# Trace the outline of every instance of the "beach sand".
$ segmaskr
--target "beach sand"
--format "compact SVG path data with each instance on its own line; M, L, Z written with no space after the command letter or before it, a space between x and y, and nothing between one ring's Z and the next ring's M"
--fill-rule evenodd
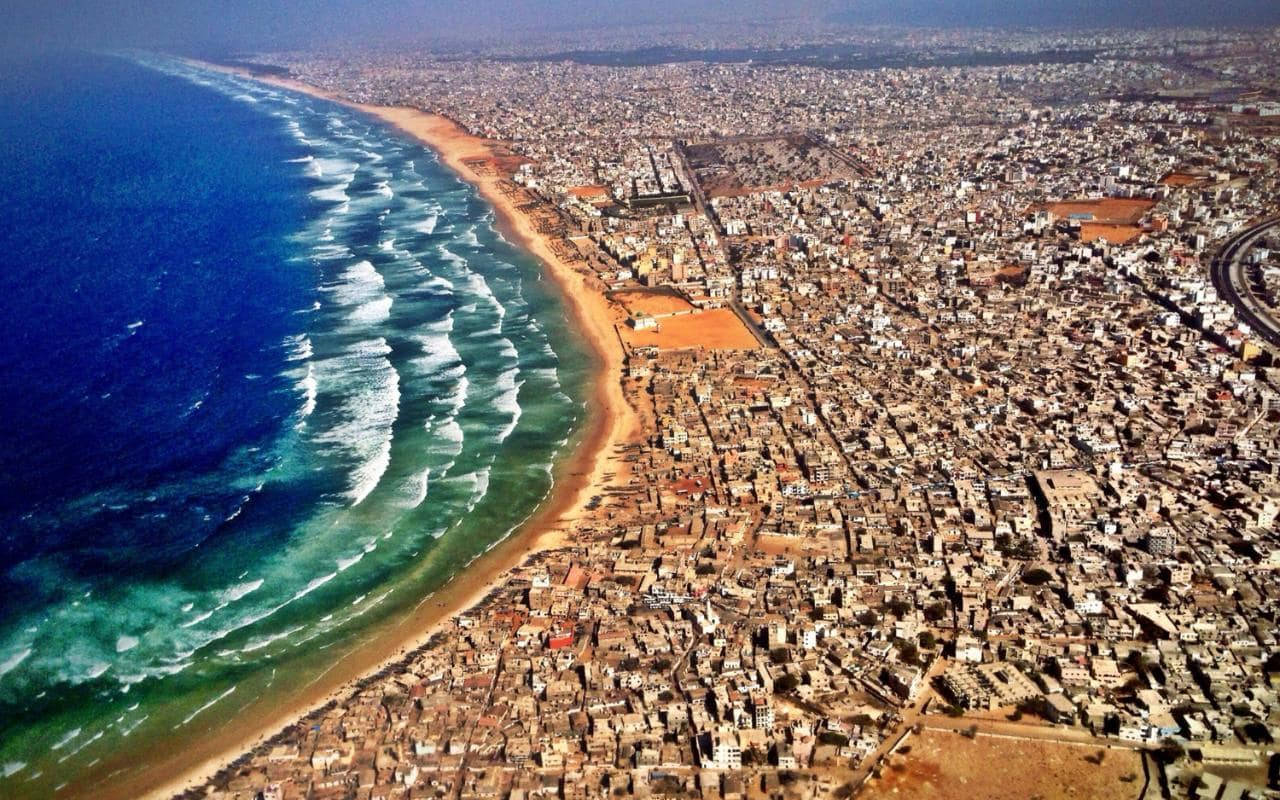
M573 522L591 514L585 507L589 500L628 472L618 447L641 434L640 419L621 391L623 352L615 327L626 315L605 297L599 281L557 256L551 242L502 190L503 176L495 169L472 170L465 162L481 159L493 165L496 143L472 136L447 118L413 109L356 104L294 80L258 75L225 66L195 62L199 67L233 73L346 105L390 123L435 150L442 162L470 184L495 208L499 230L506 238L539 258L549 278L557 282L573 320L592 351L596 372L585 425L576 452L559 465L552 493L529 522L408 614L381 627L319 679L296 693L285 707L268 699L251 706L213 735L173 742L170 752L154 753L142 770L94 787L96 798L169 797L204 784L227 764L258 746L315 709L353 694L357 681L396 664L422 646L450 620L476 605L505 582L509 570L534 554L565 545ZM134 764L121 758L121 764L102 764L103 772Z

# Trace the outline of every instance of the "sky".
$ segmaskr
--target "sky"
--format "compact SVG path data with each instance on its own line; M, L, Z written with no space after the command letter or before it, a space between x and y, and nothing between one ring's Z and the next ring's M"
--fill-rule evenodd
M857 24L955 26L1237 25L1280 24L1280 2L1274 0L464 0L123 0L8 0L0 43L6 49L45 44L190 49L200 48L261 49L314 46L351 41L400 42L446 38L472 39L495 32L510 35L533 30L567 31L604 25L642 24L805 15Z

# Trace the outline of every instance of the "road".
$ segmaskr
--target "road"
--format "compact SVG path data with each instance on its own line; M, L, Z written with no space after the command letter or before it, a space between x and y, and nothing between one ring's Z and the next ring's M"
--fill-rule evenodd
M1210 264L1210 277L1219 296L1231 303L1241 321L1249 325L1255 334L1274 347L1280 348L1280 321L1275 317L1274 312L1256 297L1250 288L1242 261L1257 239L1273 228L1280 224L1280 217L1272 217L1247 228L1229 239Z

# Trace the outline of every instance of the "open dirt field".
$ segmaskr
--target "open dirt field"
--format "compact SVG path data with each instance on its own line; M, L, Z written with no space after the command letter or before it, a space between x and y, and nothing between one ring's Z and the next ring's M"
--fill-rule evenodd
M770 137L745 136L690 145L686 149L690 165L699 183L709 196L732 196L770 188L799 185L819 185L835 178L855 176L859 171L850 158L805 135Z
M1193 174L1181 172L1172 172L1160 180L1162 184L1170 186L1178 187L1191 185L1202 182L1204 178Z
M631 314L642 313L652 315L667 314L692 310L693 306L682 298L672 294L666 293L634 292L621 292L614 295L615 299L622 303Z
M757 340L731 310L721 308L661 319L657 330L635 330L628 326L620 328L622 337L629 347L655 346L661 349L703 348L708 349L754 349L759 346Z
M910 752L899 752L886 761L879 778L869 780L858 797L873 800L915 798L939 800L1134 800L1143 786L1143 773L1140 756L1132 751L999 738L981 735L971 740L957 733L926 731L905 741ZM1104 752L1100 765L1091 762Z
M1137 223L1147 211L1155 205L1154 201L1143 198L1105 198L1094 200L1073 200L1047 204L1048 210L1062 218L1075 214L1093 214L1092 222L1116 225L1132 225Z
M1123 225L1092 223L1087 222L1081 224L1081 240L1085 242L1092 242L1100 238L1106 239L1110 244L1124 244L1136 239L1142 234L1142 229L1134 225Z

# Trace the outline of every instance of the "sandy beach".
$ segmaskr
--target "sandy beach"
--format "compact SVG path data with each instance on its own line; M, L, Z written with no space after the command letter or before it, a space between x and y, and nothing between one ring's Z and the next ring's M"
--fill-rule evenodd
M534 554L564 546L573 522L587 515L587 502L627 470L619 455L619 447L640 433L640 419L625 398L621 386L623 351L614 327L624 314L603 295L603 287L559 257L550 242L501 190L502 175L490 168L477 175L466 162L493 159L495 143L469 134L447 118L415 109L356 104L294 80L258 75L219 65L192 62L204 68L229 72L346 105L383 120L431 147L448 167L473 186L495 209L498 227L505 237L539 258L547 276L557 283L573 320L593 353L596 371L585 426L576 451L559 465L552 493L526 524L403 618L386 624L316 681L298 690L286 707L266 700L240 714L214 735L174 743L171 752L155 753L142 770L96 787L95 796L110 798L169 797L205 783L230 762L265 742L313 710L352 695L358 681L400 663L409 653L422 647L449 621L482 601L506 580L509 570ZM119 764L102 764L107 769L129 765L123 758Z

